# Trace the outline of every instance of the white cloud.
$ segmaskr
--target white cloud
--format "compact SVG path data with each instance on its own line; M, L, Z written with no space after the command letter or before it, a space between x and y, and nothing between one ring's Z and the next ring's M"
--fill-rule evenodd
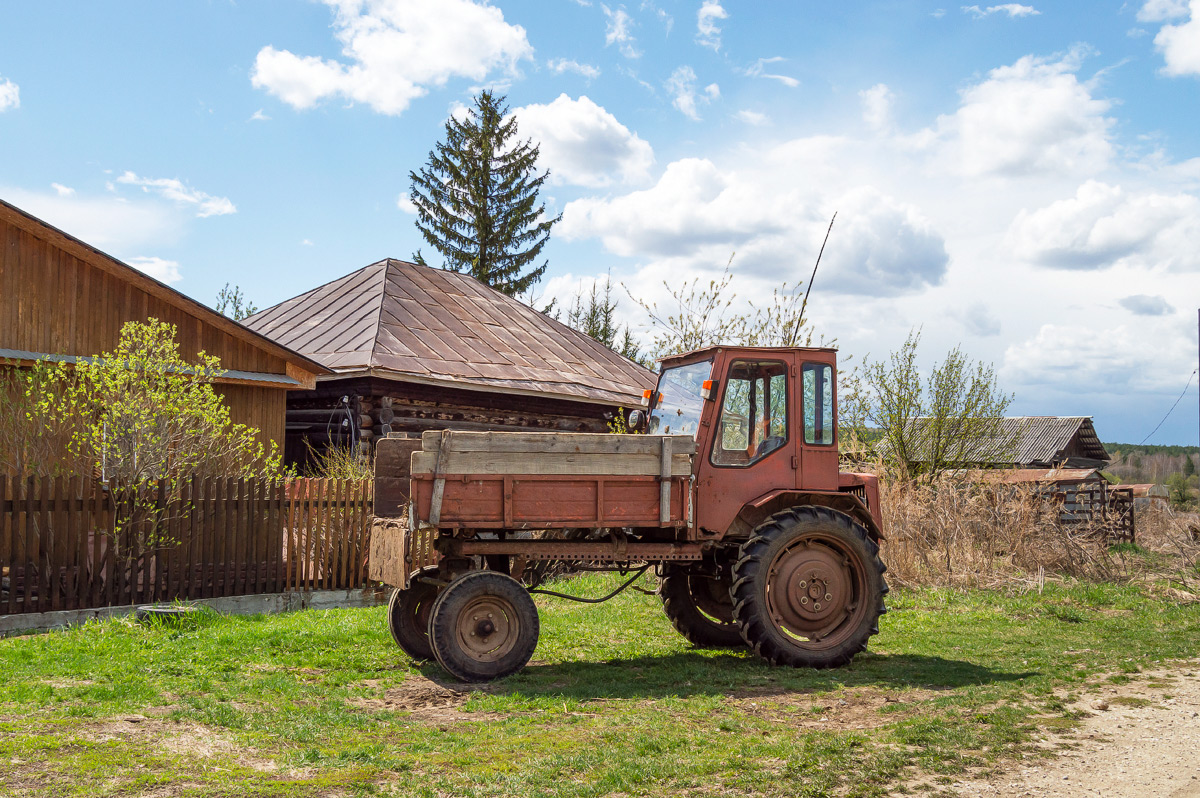
M301 240L300 244L303 246L310 247L314 246L314 242L311 240L306 238Z
M1200 75L1200 0L1190 0L1190 19L1179 24L1164 25L1155 37L1154 42L1164 59L1163 73L1170 76Z
M257 109L252 115L249 119L249 121L268 121L272 118L265 114L263 109Z
M568 72L578 74L590 80L594 79L600 76L601 70L594 66L587 64L581 64L574 60L561 59L552 59L547 62L548 67L557 74L562 74Z
M1054 173L1063 174L1092 174L1106 166L1115 151L1108 137L1114 120L1105 115L1113 103L1093 96L1090 87L1076 78L1083 52L1076 51L1055 60L1026 55L1013 64L991 70L985 79L960 91L961 104L955 113L939 117L936 126L908 139L920 147L940 145L939 153L948 160L949 170L968 176L998 175L1013 176Z
M966 331L970 334L979 337L991 337L998 336L1002 330L1000 321L986 304L979 302L974 302L962 312L956 315Z
M1006 14L1011 18L1040 15L1041 12L1030 6L1013 3L1008 3L982 8L978 5L962 6L961 10L965 13L970 13L978 19L998 13Z
M891 118L891 110L894 99L894 95L886 84L881 83L859 92L859 96L863 109L863 119L871 129L882 132L890 129L892 125Z
M703 0L697 14L697 25L696 42L702 46L709 47L716 51L720 50L721 38L721 27L716 23L720 20L727 19L729 14L720 4L720 0Z
M688 158L670 163L655 186L614 198L580 199L567 204L559 231L567 239L596 238L614 255L650 260L645 268L681 281L686 274L708 273L724 264L734 250L740 272L769 281L781 276L795 283L797 262L812 262L824 233L830 209L839 209L838 228L822 264L822 290L829 293L897 296L942 281L948 261L942 238L916 209L866 185L834 189L824 177L837 171L839 144L825 140L799 140L766 152L754 163L725 171L707 159ZM807 174L807 181L794 180L795 174Z
M409 194L405 192L400 194L397 200L397 207L404 213L412 215L416 215L418 211L417 207Z
M1188 0L1147 0L1137 14L1137 20L1144 22L1160 22L1178 18L1188 15Z
M170 206L151 198L132 200L111 196L91 197L72 195L62 196L57 191L33 192L17 188L0 186L0 196L18 207L89 244L119 256L151 247L174 243L183 232L185 217Z
M1173 349L1157 358L1147 357L1146 340L1160 341L1176 337L1166 317L1160 321L1140 320L1136 329L1121 325L1108 329L1072 324L1046 324L1030 339L1007 347L999 374L1004 383L1041 390L1050 389L1073 395L1100 394L1131 395L1172 389L1177 392L1183 381L1180 377L1194 366L1194 349L1191 358L1179 358L1179 347L1163 347Z
M769 73L766 70L767 65L787 61L784 57L777 56L768 58L760 58L754 64L742 71L745 76L752 77L759 77L778 81L790 88L794 88L800 86L800 81L793 77L781 74Z
M12 109L19 108L20 104L19 90L19 86L10 80L6 79L0 79L0 113Z
M616 182L632 182L645 180L654 161L651 145L618 121L613 115L586 96L573 100L565 93L548 104L533 104L514 110L521 134L530 136L540 144L541 162L550 167L553 181L592 187L608 186Z
M514 73L519 61L533 56L524 28L506 23L501 9L464 0L441 0L434 4L419 0L322 0L333 8L335 37L341 44L345 61L296 54L268 46L259 51L252 73L252 85L266 90L297 109L308 109L325 99L335 97L366 104L379 113L399 115L417 98L457 76L480 82L498 68Z
M63 197L67 197L75 194L75 189L55 182L50 184L58 196Z
M642 0L639 8L643 11L648 10L652 11L659 20L664 26L668 37L673 27L674 21L673 17L665 10L656 6L651 0Z
M156 257L135 257L128 259L127 263L151 277L164 283L171 284L181 281L181 276L177 262Z
M1200 199L1190 194L1166 194L1149 192L1129 195L1119 187L1089 180L1079 187L1074 197L1056 202L1033 212L1022 211L1013 222L1008 238L1015 254L1035 264L1060 269L1103 269L1118 265L1174 271L1200 271Z
M627 58L638 58L642 54L635 48L635 39L631 31L634 22L622 5L614 11L607 6L602 4L603 11L606 16L606 34L605 38L606 46L616 44L621 54Z
M171 178L142 178L129 170L116 179L117 183L141 187L144 192L152 192L183 205L195 206L196 216L203 218L218 215L236 214L236 207L228 198L213 196L189 187L179 180Z
M736 119L750 125L757 126L765 125L769 122L769 118L765 114L758 112L744 109L739 111L734 115Z
M703 94L698 94L696 84L697 76L691 67L686 65L677 68L664 84L666 89L672 98L672 105L683 114L693 120L700 121L698 107L720 97L719 85L715 84L710 84L703 89Z
M1162 296L1138 294L1121 298L1118 302L1121 306L1135 315L1148 316L1157 316L1166 315L1174 312L1174 308Z

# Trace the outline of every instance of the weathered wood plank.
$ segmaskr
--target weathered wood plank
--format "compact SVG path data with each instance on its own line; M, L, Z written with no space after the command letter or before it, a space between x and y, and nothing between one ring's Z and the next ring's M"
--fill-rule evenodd
M656 436L629 434L610 434L555 432L484 432L454 431L448 437L448 452L529 453L600 454L657 454L661 450L661 438L670 437L674 451L681 454L693 454L696 448L695 440L690 436ZM423 451L436 452L441 446L444 434L439 431L428 431L422 434L421 444Z
M15 516L14 509L8 503L9 496L8 479L7 475L0 475L0 578L6 578L10 579L6 610L7 614L11 614L13 610L13 594L15 590L15 571L12 553L13 549L12 540L14 534L12 521Z
M655 439L655 449L652 453L620 454L529 453L515 452L448 452L443 455L440 470L441 475L477 474L579 475L646 476L658 476L662 473L660 439ZM438 452L419 451L412 454L411 472L414 476L435 474ZM687 454L672 454L671 472L677 475L691 473L691 456Z

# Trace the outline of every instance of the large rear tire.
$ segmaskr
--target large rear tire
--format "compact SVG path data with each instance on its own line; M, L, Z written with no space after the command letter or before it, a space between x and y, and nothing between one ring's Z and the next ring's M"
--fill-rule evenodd
M730 592L730 579L695 572L687 566L667 565L664 570L658 591L668 618L676 629L695 646L706 648L741 647L745 645L733 615L733 602Z
M863 526L845 514L823 507L803 506L778 512L756 528L750 539L742 546L733 571L734 614L745 642L758 654L774 664L798 667L826 668L843 666L867 646L869 638L878 632L878 617L886 611L882 600L888 591L877 545Z
M435 657L428 636L430 611L438 596L438 586L422 579L437 578L438 566L428 566L412 576L409 589L394 589L389 599L387 613L388 628L394 641L407 654L415 660L431 660Z
M432 608L429 624L429 638L435 656L444 669L461 681L478 682L502 678L522 669L532 656L538 640L539 622L536 606L526 589L511 576L491 571L473 571L460 576L444 588Z

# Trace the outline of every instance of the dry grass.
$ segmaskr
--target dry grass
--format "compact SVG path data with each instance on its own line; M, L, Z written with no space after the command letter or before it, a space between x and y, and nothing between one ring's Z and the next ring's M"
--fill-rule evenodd
M887 543L885 552L891 580L906 585L993 587L1009 584L1043 583L1046 579L1070 578L1088 581L1174 581L1185 594L1200 590L1200 542L1193 530L1200 528L1200 515L1177 513L1165 507L1136 511L1137 544L1108 545L1107 530L1099 526L1061 524L1054 501L1036 494L1032 486L968 483L947 477L930 486L882 479L881 490Z

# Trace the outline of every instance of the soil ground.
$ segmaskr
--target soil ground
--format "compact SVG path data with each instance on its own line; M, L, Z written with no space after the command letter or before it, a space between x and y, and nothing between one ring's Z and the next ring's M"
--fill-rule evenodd
M1129 684L1107 686L1080 702L1077 708L1088 713L1069 746L1053 759L1027 759L986 780L961 781L949 786L949 791L965 798L990 798L994 796L1036 796L1047 798L1080 798L1088 796L1155 798L1200 798L1200 661L1192 661L1180 669L1143 674Z

